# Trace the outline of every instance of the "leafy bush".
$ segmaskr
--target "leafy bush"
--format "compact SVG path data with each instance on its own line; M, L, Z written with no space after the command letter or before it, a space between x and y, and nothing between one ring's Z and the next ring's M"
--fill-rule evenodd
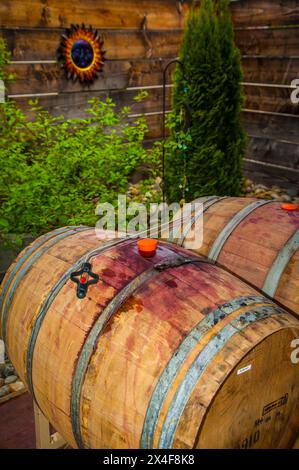
M13 78L12 74L7 73L6 68L10 61L11 54L10 53L7 49L6 44L3 38L0 37L0 80L11 81Z
M39 106L37 102L30 103L34 118L31 122L12 100L0 105L0 163L1 167L0 188L0 233L30 233L37 235L59 226L83 224L91 225L96 222L95 208L98 202L117 202L117 195L126 193L132 173L142 165L148 166L149 176L142 187L145 193L159 170L159 157L155 151L146 150L142 144L147 130L147 126L144 117L129 123L128 116L131 108L125 107L118 111L110 98L103 102L94 98L89 101L88 118L64 120L63 116L55 118ZM8 62L1 54L0 63L3 67ZM144 93L135 99L139 100L144 97Z
M185 71L184 75L181 67L177 67L174 77L173 112L170 118L171 138L167 145L166 172L166 192L169 200L178 200L182 197L191 200L197 197L214 194L235 196L240 193L242 182L242 161L245 149L245 137L240 118L243 99L241 86L242 76L239 51L234 44L233 29L228 0L202 0L199 11L191 9L180 52L180 59L183 63ZM187 103L191 111L192 123L189 132L182 132L183 110L183 103Z

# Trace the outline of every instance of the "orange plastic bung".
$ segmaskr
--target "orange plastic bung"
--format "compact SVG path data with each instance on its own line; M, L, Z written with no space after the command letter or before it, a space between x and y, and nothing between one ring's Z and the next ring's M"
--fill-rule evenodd
M147 257L148 258L155 256L157 248L157 240L155 239L148 238L144 239L137 240L137 244L139 252L143 257Z
M293 203L286 203L281 205L282 209L286 210L287 211L294 211L298 210L298 205Z

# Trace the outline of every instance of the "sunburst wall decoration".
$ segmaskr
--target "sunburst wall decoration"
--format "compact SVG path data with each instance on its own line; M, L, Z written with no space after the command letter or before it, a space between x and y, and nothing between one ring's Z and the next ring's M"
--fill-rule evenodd
M103 41L98 31L90 26L88 29L84 24L80 25L72 25L62 36L60 47L58 49L58 58L66 73L67 78L75 80L79 79L81 83L91 83L98 77L98 73L102 70L105 59L105 52L103 49Z

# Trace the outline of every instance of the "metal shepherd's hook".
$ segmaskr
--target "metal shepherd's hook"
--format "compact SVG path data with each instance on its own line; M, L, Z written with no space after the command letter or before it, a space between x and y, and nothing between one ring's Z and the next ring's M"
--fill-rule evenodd
M174 59L167 63L163 71L163 100L162 123L162 137L163 141L162 148L162 199L165 204L165 153L166 131L166 88L167 72L170 66L175 63L181 67L184 80L188 83L188 80L185 74L185 68L183 62L178 59ZM185 109L188 115L187 121L188 121L187 127L191 126L190 110L187 104L188 103L184 103Z

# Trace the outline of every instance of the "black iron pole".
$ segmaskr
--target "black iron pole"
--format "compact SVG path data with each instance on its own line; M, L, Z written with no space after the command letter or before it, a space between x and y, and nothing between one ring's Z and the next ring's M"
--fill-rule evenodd
M165 202L165 152L166 130L165 119L166 113L166 78L167 80L166 74L168 70L168 69L173 63L179 64L182 69L183 77L186 81L185 73L185 69L184 65L180 60L176 59L175 59L168 62L163 71L163 96L162 119L162 137L163 141L162 148L162 199L164 204Z

